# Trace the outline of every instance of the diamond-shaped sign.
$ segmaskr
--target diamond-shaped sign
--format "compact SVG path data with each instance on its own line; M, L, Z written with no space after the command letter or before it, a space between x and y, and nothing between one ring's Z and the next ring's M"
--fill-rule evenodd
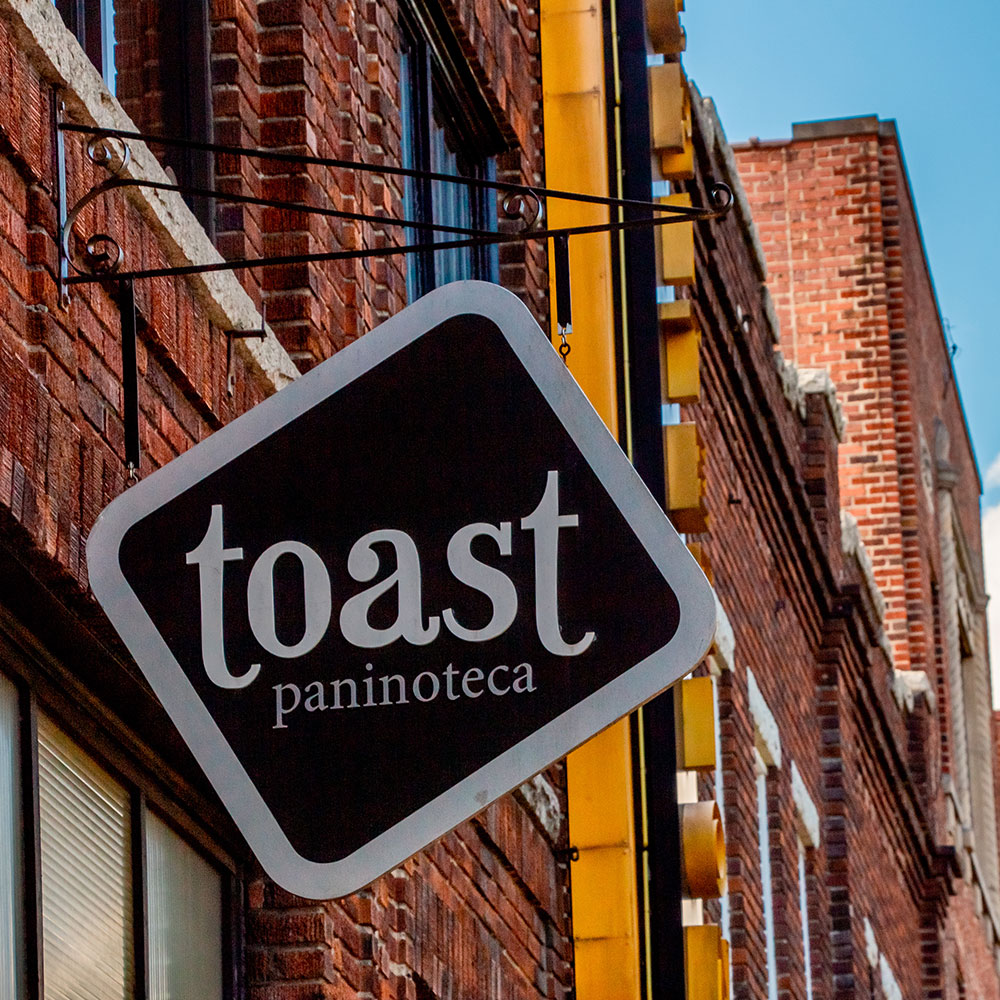
M87 545L93 591L267 872L277 883L302 896L325 899L358 890L668 686L698 664L714 634L715 603L705 577L529 313L514 296L495 285L462 281L433 292L120 496L101 514Z

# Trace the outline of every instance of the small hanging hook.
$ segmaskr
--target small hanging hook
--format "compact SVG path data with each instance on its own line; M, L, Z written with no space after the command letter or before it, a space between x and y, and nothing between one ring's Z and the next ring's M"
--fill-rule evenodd
M554 261L556 304L556 322L561 341L558 350L565 363L572 348L566 337L572 333L572 318L570 276L569 235L563 234L554 238Z

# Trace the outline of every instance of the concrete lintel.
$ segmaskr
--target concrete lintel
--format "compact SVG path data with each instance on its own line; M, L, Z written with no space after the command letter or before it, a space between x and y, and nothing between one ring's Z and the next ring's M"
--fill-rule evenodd
M791 786L793 802L798 816L804 843L810 847L817 847L820 842L821 830L818 810L804 783L796 763L793 760L791 768Z
M880 130L880 118L876 115L866 115L792 123L792 140L807 139L815 139L852 136L866 134L878 134Z
M23 50L41 77L61 89L69 114L76 123L137 132L137 127L107 88L101 76L62 19L51 0L0 0L0 16L15 32ZM220 262L222 258L179 193L131 187L126 194L153 230L171 265ZM252 330L261 328L261 318L249 295L231 272L219 272L193 276L187 279L215 325L221 329ZM241 340L237 348L259 372L268 388L275 392L298 376L298 368L271 332L264 340ZM131 178L166 182L170 180L148 147L137 140L128 140L131 158L122 175Z
M766 765L780 768L782 761L781 743L778 725L759 688L752 670L747 668L748 696L750 713L755 725L758 749Z

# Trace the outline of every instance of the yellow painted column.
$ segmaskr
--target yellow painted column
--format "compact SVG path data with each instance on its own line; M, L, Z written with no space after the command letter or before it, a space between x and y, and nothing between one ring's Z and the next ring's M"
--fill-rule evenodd
M569 835L580 856L571 869L575 954L576 995L581 1000L638 1000L640 993L636 852L629 725L626 718L597 736L568 757ZM609 193L602 23L600 3L577 0L542 0L540 17L547 187L605 196ZM570 252L573 323L568 367L614 435L618 435L610 236L600 234L570 238ZM609 222L608 207L549 199L548 226L578 226ZM555 272L550 249L550 275ZM553 322L552 338L559 339Z
M572 844L579 849L579 859L571 867L576 993L580 1000L636 1000L640 995L638 912L631 750L628 719L623 719L568 756L569 831Z
M601 8L597 0L542 0L540 16L546 187L607 197L609 189L608 176ZM569 369L613 433L617 435L617 410L610 239L608 234L595 234L570 238L571 284L573 316ZM550 228L608 223L610 209L606 206L548 199L547 223ZM550 246L550 277L555 274Z

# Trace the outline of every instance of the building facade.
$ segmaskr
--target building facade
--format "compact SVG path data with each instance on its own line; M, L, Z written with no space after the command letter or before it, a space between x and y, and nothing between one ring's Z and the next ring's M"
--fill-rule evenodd
M684 80L679 2L594 6L489 0L0 0L0 878L0 997L264 1000L371 997L417 1000L664 1000L671 998L998 997L997 827L976 471L894 128L873 118L798 128L791 142L730 148L712 104ZM320 903L292 896L267 879L89 592L83 546L99 512L116 496L436 286L465 277L496 281L516 293L558 345L549 248L543 241L150 278L135 281L139 468L132 469L119 283L64 284L121 252L126 271L417 244L429 226L514 232L533 209L447 176L695 206L719 205L716 181L733 189L733 207L716 219L572 239L570 369L713 580L720 613L715 647L698 670L716 726L697 761L675 736L690 729L682 696L659 698L354 896ZM697 890L682 871L679 809L714 800L727 838L725 891ZM625 206L548 199L549 225L614 223ZM193 140L182 146L60 130L59 123ZM113 176L133 184L107 190L74 216L63 258L60 231L79 199ZM409 174L351 169L345 161L409 169Z
M935 845L954 849L962 878L955 880L948 918L935 921L941 987L950 996L965 989L988 996L995 973L981 948L980 924L992 949L996 947L996 810L991 728L992 702L986 633L979 509L981 485L951 361L951 348L937 304L895 123L865 117L795 125L791 140L742 145L735 152L769 268L768 281L782 328L781 352L798 369L826 369L845 413L845 430L838 461L842 515L863 542L884 604L884 629L899 698L909 717L908 782L920 802L925 833ZM867 877L864 861L849 877L861 885ZM914 717L925 710L928 718L917 726Z

